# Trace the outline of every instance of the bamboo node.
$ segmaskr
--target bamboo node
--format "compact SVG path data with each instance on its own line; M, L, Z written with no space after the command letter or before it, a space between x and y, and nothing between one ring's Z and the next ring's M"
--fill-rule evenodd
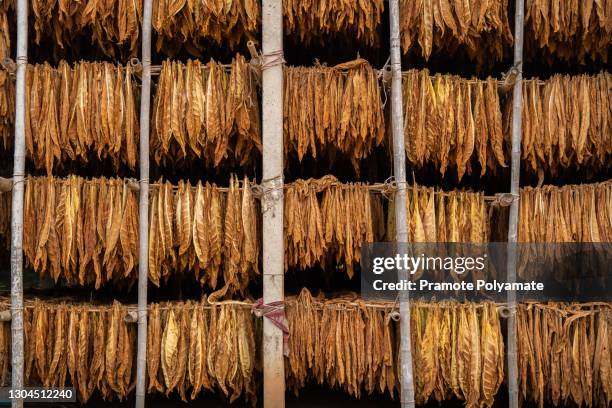
M512 316L515 316L517 311L516 305L503 305L505 306L500 306L498 309L500 317L501 317L506 319Z
M256 49L255 42L251 40L250 39L247 43L247 47L251 56L252 60L259 60L261 55L261 52Z
M135 57L130 59L129 63L133 69L133 72L136 74L140 74L142 73L143 65L139 59Z
M396 322L400 321L401 320L401 316L399 312L397 311L392 311L389 315L391 319L392 320Z

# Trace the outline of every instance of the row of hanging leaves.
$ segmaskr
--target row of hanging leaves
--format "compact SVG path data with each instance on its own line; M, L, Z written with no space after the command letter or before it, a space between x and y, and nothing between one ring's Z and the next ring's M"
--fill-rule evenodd
M116 169L123 163L133 170L136 166L139 128L136 107L135 85L131 66L122 67L108 63L95 63L81 62L76 64L71 68L68 63L62 61L56 70L47 64L33 65L28 66L26 77L26 113L25 132L27 153L37 168L44 168L48 174L52 173L54 166L64 163L69 159L86 162L93 157L110 160Z
M583 64L600 57L606 63L612 43L612 7L609 0L591 0L570 2L562 0L526 0L525 26L526 30L526 54L550 62L554 59L560 59L566 61L576 60Z
M149 278L156 285L166 281L172 275L194 271L196 279L203 285L207 285L213 289L217 288L223 278L224 286L213 296L220 297L238 292L243 293L251 280L259 273L260 233L260 213L253 194L251 183L245 177L241 186L237 178L232 177L228 191L224 192L214 185L198 183L195 187L181 181L175 191L170 183L162 183L152 194L149 231Z
M455 169L460 181L465 173L471 174L473 163L479 163L481 177L488 171L494 172L500 167L506 167L506 153L508 141L504 139L501 109L496 80L489 78L485 80L468 80L457 76L445 75L430 76L428 70L409 70L403 76L404 131L407 158L413 166L420 167L427 163L433 163L444 177L449 167Z
M69 285L94 285L98 288L106 282L130 284L135 281L138 262L138 197L125 180L103 178L88 180L74 176L64 179L50 179L42 176L26 179L24 211L24 251L26 262L42 276L49 274L56 282L61 278ZM235 177L226 191L208 183L194 186L181 182L176 189L169 183L159 182L151 191L149 238L149 278L156 286L175 274L191 274L203 285L216 289L223 282L218 296L230 295L238 291L242 292L259 269L260 215L249 180L245 179L241 186ZM2 223L5 238L9 232L8 213L10 194L2 194L2 210L7 213Z
M261 10L261 4L259 0L240 0L184 1L154 0L153 7L152 25L157 35L156 48L170 56L174 55L183 45L188 52L197 57L205 50L206 44L223 45L233 49L238 45L250 40L255 40L258 32Z
M167 395L176 391L183 401L196 398L203 392L221 390L232 402L241 396L255 404L255 373L261 369L256 352L261 330L248 308L226 303L211 305L205 299L200 302L173 302L149 305L147 357L147 389L149 393L161 392ZM84 404L96 393L106 400L124 400L134 391L136 379L136 326L125 321L129 308L117 302L110 306L75 303L61 303L36 300L27 302L24 311L25 384L29 386L60 387L74 386L78 399ZM4 323L0 329L0 379L5 386L10 382L10 323Z
M32 16L36 44L42 44L45 39L51 39L52 51L56 57L65 54L68 49L78 46L77 40L83 33L87 32L88 40L107 56L113 58L126 55L135 57L138 53L143 1L114 0L108 1L67 2L50 0L33 0L31 4Z
M257 0L243 0L196 2L174 2L167 0L154 0L153 7L152 25L156 35L156 48L169 56L174 56L183 48L192 55L200 57L208 45L226 45L231 49L256 38L260 25L261 3ZM142 2L113 1L102 4L94 3L66 5L45 0L36 0L33 4L33 23L38 44L49 35L53 40L56 55L75 45L80 33L91 32L91 41L108 57L136 56L142 17ZM376 45L378 41L378 29L384 7L383 0L367 2L327 2L319 0L300 2L293 0L284 0L283 6L287 32L306 42L343 32L369 45Z
M289 326L289 354L286 360L287 384L296 393L309 382L327 385L331 388L339 388L358 399L364 391L368 394L375 392L395 394L399 387L400 372L399 326L392 323L390 316L392 305L387 304L367 303L359 299L356 294L326 300L322 295L314 297L304 288L298 297L289 298L286 303ZM411 307L412 338L416 401L420 405L432 399L440 403L454 397L465 401L467 407L492 406L504 374L504 348L500 322L495 305L491 303L476 304L470 303L463 304L442 302L434 304L415 303Z
M285 154L296 154L300 161L308 154L315 158L323 153L333 157L337 153L341 153L349 157L358 170L358 160L368 156L374 148L383 142L385 131L383 108L377 74L364 58L331 67L322 66L318 64L314 67L286 67L284 71L284 136Z
M521 189L519 207L519 242L612 242L612 180L600 183L577 185L568 185L560 187L552 186L545 186L537 188L527 187Z
M42 44L45 39L50 38L54 48L53 52L56 57L65 54L68 49L77 45L80 38L88 39L107 57L127 59L137 55L140 38L140 28L142 21L142 1L132 1L118 0L103 2L66 3L46 0L35 0L32 4L32 15L36 44ZM260 3L255 0L245 0L198 2L173 2L166 0L153 0L152 28L157 35L156 48L170 56L174 55L183 47L193 55L199 56L204 49L203 41L216 44L227 44L231 49L245 40L254 39L258 29L260 17Z
M367 45L374 46L379 43L378 29L384 9L384 0L360 1L347 1L349 2L318 0L283 0L283 4L285 32L291 34L302 43L310 43L316 41L324 42L328 41L330 36L334 36L339 33L349 36Z
M465 48L469 56L483 66L488 59L501 60L513 41L508 19L508 1L401 0L400 5L400 21L402 48L407 53L418 46L423 57L427 60L434 50L446 50L452 53L459 47ZM217 44L226 43L231 49L245 40L254 38L259 30L260 4L257 0L243 0L200 2L171 2L167 0L155 0L153 11L153 27L157 35L157 48L172 56L183 46L193 55L199 56L204 49L204 42ZM90 32L92 42L108 56L116 57L119 45L127 49L127 55L136 56L142 15L142 2L112 1L102 4L98 2L67 4L45 0L37 0L32 3L33 19L37 44L45 37L51 37L57 54L73 46L79 33ZM589 1L568 3L562 0L528 0L526 8L526 29L528 54L542 48L549 59L554 55L566 60L576 57L584 64L586 55L600 56L606 61L612 32L608 1ZM371 2L333 2L329 4L320 0L304 2L284 0L286 30L309 42L312 38L347 30L367 44L375 44L377 37L376 32L383 9L382 0ZM580 41L581 47L575 47L575 41ZM4 0L4 8L11 2Z
M508 51L513 41L508 19L508 0L487 1L475 0L400 0L400 28L402 49L404 53L410 53L418 46L421 55L426 61L433 53L443 50L452 54L459 48L465 49L469 58L476 61L480 65L485 65L492 60L501 61Z
M609 160L612 152L612 74L605 72L592 76L586 75L572 76L556 75L544 82L536 80L523 81L523 95L522 158L532 170L544 169L553 174L557 173L560 168L575 168L586 167L596 169L610 168ZM506 132L510 134L511 102L506 105Z
M519 246L519 263L518 276L531 280L554 279L562 285L568 285L573 292L589 285L580 281L587 276L591 279L605 278L604 274L609 262L606 258L605 246L597 244L612 241L612 181L606 181L601 183L577 185L566 185L562 187L546 186L536 188L526 187L521 190L519 206L519 219L518 234L519 242L540 244ZM585 251L589 251L592 255L582 260L578 269L575 262L567 262ZM542 268L535 265L543 263L548 267ZM550 245L545 243L564 243L560 245ZM550 276L552 269L554 274Z
M25 222L24 249L26 261L43 275L48 274L57 281L61 276L70 284L101 286L104 282L133 281L138 258L138 210L136 194L125 180L104 178L88 180L73 176L66 179L27 178L24 209ZM224 281L220 296L244 291L253 277L258 274L260 212L251 181L232 178L228 190L200 182L195 186L181 181L177 188L167 182L158 182L151 191L149 274L151 281L158 285L176 274L192 274L201 284L216 289ZM386 225L382 196L363 183L343 184L330 175L320 179L299 180L285 186L285 269L305 269L315 266L331 269L343 264L350 278L360 258L360 248L364 243L395 239L394 195L389 196ZM576 185L521 189L519 236L520 242L609 242L612 236L612 225L607 210L612 200L612 183ZM414 186L407 189L407 217L408 239L412 242L445 242L486 243L490 235L490 215L482 192L454 191L442 192L431 188ZM8 241L10 226L10 194L0 194L0 235Z
M467 243L488 243L489 231L489 225L487 207L483 192L455 191L442 192L431 188L414 186L407 189L406 200L408 238L409 242L444 242ZM396 236L395 211L395 200L390 198L387 216L386 239L393 242Z
M357 398L363 391L395 394L400 373L399 332L390 319L391 305L362 302L355 294L327 300L321 295L313 297L305 288L298 298L287 298L287 316L289 327L289 347L286 365L288 387L296 392L311 381L342 389ZM257 351L261 328L248 309L232 304L212 304L199 302L153 304L149 306L147 370L148 392L177 393L186 401L204 391L219 389L232 401L242 396L255 403L254 374L261 369ZM128 308L116 302L111 307L37 301L27 302L24 310L25 346L25 384L49 387L74 386L81 401L86 402L95 391L106 399L125 399L134 388L135 327L125 322ZM607 407L612 399L612 372L608 323L609 305L520 304L517 311L518 330L526 335L519 338L519 383L521 399L534 401L543 407L546 402ZM420 404L432 399L441 402L455 396L471 407L490 406L503 379L504 349L499 318L494 303L462 304L444 302L433 304L415 303L411 309L413 364L422 368L415 371L416 401ZM9 380L10 323L3 323L0 332L0 379L5 386Z
M137 157L138 125L131 68L101 63L80 63L71 68L64 62L56 70L47 65L30 66L27 75L26 144L28 155L37 167L51 172L54 166L68 159L86 161L93 156L110 159L117 168L121 162L134 169ZM200 158L216 166L228 156L242 165L252 162L261 148L259 109L256 91L256 76L241 56L235 58L229 74L213 61L203 70L198 62L164 64L154 103L152 150L157 163ZM406 149L409 162L418 168L432 162L443 176L452 167L460 178L473 172L473 166L478 164L481 175L506 167L511 119L511 97L507 102L502 116L495 80L468 80L453 76L431 76L425 70L405 72L403 82ZM384 116L376 73L363 59L331 68L319 66L313 68L294 67L285 69L285 152L296 154L300 161L307 155L344 153L358 169L358 162L384 141ZM595 76L555 76L546 81L528 80L524 82L522 157L530 170L545 170L555 175L560 169L576 166L597 169L607 168L607 159L612 153L612 95L607 91L612 82L612 74L602 73ZM11 145L11 130L14 113L14 85L6 71L0 69L0 138L6 149Z
M12 145L13 133L13 122L15 107L15 91L13 79L7 71L1 68L0 69L0 147L7 151L9 150Z
M384 216L381 194L371 193L367 185L358 183L341 184L333 176L327 176L321 179L298 180L288 185L285 191L284 211L285 217L285 270L309 268L318 265L332 270L334 266L343 265L350 279L354 273L354 265L360 263L361 249L363 244L380 241L384 234Z
M609 304L585 305L553 303L549 304L520 304L517 310L517 320L519 336L518 345L519 396L524 401L533 401L541 408L551 403L556 406L565 406L570 405L592 407L609 407L612 400L612 352L609 326L612 310Z
M48 274L57 282L61 277L67 284L93 285L97 288L107 282L132 284L135 280L138 261L138 197L123 180L102 178L89 180L74 176L64 179L54 179L43 177L27 178L25 188L24 217L24 237L23 244L26 263L43 277Z
M179 62L165 61L162 66L153 103L151 150L154 158L158 164L162 162L200 159L211 165L216 166L229 156L242 165L254 162L257 153L261 152L261 132L259 102L256 85L259 78L242 55L237 55L233 60L229 72L213 60L204 66L198 61L188 61L186 65Z

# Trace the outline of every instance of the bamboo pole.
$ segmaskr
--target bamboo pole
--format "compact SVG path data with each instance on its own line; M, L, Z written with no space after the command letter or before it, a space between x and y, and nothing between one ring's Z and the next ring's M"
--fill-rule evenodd
M513 89L512 124L511 184L509 189L513 198L510 208L508 238L507 282L516 282L516 274L517 252L516 247L518 228L519 194L520 180L520 163L522 128L522 69L523 47L524 15L524 0L516 0L515 19L514 68L516 79ZM509 408L518 408L518 381L517 348L516 301L516 295L515 291L509 291L507 295L508 308L510 312L507 321L508 337L507 354L508 374Z
M149 209L149 139L151 80L151 34L152 0L144 0L143 9L142 36L142 76L140 118L140 135L139 158L140 175L139 206L139 263L138 286L138 312L137 359L136 397L135 408L145 408L146 388L147 320L148 265L148 229L149 221L148 217Z
M393 146L393 161L394 175L397 186L395 197L396 242L398 243L398 250L405 250L405 244L408 240L406 205L406 161L404 135L402 88L399 17L399 0L389 0L390 38L391 92L391 111ZM399 304L400 325L401 375L400 395L402 408L414 408L415 404L412 359L410 303L408 292L402 291ZM407 270L399 270L398 280L408 280Z
M15 132L15 137L12 200L11 229L11 334L11 369L12 375L11 388L16 389L23 388L24 350L23 315L23 217L25 166L25 82L27 63L28 17L28 0L17 0L17 45L16 60L17 64L16 83ZM12 400L12 407L19 408L23 407L23 400Z
M262 9L262 43L263 53L262 60L263 152L262 208L263 212L263 300L265 304L284 300L284 246L283 213L283 72L283 13L282 0L263 0ZM263 324L264 386L264 408L283 408L285 404L285 385L283 343L283 332L265 317Z

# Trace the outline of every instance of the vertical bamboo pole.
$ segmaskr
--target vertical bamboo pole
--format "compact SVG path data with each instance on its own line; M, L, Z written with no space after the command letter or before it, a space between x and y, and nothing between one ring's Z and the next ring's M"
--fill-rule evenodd
M401 63L399 19L399 0L389 0L391 72L392 76L391 93L391 111L393 146L393 157L394 175L398 188L395 197L396 240L399 244L398 249L406 249L404 244L408 241L406 206L406 163L404 135ZM400 319L401 387L401 408L415 408L411 344L411 324L409 296L407 292L403 291L400 297ZM407 271L401 270L397 279L408 280Z
M23 388L24 349L23 316L23 217L25 166L25 82L27 63L28 15L28 0L17 0L17 46L16 59L17 63L16 82L15 137L12 201L11 228L11 308L12 315L11 324L11 353L12 377L11 388L16 389ZM12 400L12 407L17 408L23 407L23 400Z
M519 203L520 171L521 140L522 134L522 70L523 48L524 14L524 0L516 0L515 19L514 58L514 67L517 71L516 81L513 88L512 127L511 185L510 190L513 198L510 208L508 238L508 245L509 251L507 265L507 282L516 282L516 268L518 220ZM518 382L517 349L516 302L516 295L515 291L509 291L507 297L508 306L510 313L507 321L508 335L507 358L508 372L509 408L518 408Z
M147 320L148 265L148 228L149 198L149 134L150 112L151 76L151 34L152 0L144 0L143 9L142 34L142 73L140 119L140 135L139 158L140 175L139 206L139 264L138 287L138 316L137 359L136 408L144 408L145 404L146 388Z
M263 216L263 299L265 304L284 300L284 245L283 212L283 69L282 61L283 43L283 15L282 0L263 0L262 15L262 37L263 59L262 63L263 147L263 183L264 193L262 198ZM264 408L281 408L285 406L285 385L283 343L283 332L268 319L264 319L263 355L264 359Z

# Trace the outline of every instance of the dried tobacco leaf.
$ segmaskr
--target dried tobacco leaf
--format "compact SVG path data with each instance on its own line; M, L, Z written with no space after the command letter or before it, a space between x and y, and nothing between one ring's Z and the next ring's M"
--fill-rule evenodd
M164 61L153 103L152 132L151 148L153 156L158 164L176 164L184 160L204 159L208 166L218 166L222 161L230 159L241 165L246 165L254 160L261 149L261 132L259 118L259 108L256 84L258 83L257 74L250 67L243 56L237 54L227 69L213 60L203 66L197 61L189 60L185 66L179 62Z

